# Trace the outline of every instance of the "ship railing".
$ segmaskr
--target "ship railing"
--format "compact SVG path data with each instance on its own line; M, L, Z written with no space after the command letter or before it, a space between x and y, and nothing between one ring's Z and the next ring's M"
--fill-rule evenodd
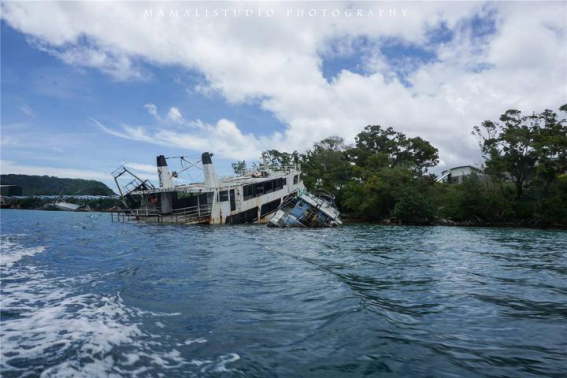
M172 215L175 219L175 223L185 223L197 221L204 218L209 218L211 215L212 205L206 204L201 205L182 208L173 210Z
M147 208L140 208L138 209L117 209L111 211L111 217L112 221L116 220L117 221L125 221L133 219L138 220L141 218L150 218L155 217L159 223L162 215L157 209Z
M270 164L266 167L262 166L239 170L236 172L238 176L248 176L261 175L262 172L281 172L288 173L301 170L301 164L284 165L274 164Z
M137 220L141 220L145 219L151 221L174 223L190 223L203 221L211 216L212 205L203 204L205 205L192 206L173 210L171 213L165 214L158 209L152 208L126 209L112 211L111 214L112 220L123 221L132 219Z

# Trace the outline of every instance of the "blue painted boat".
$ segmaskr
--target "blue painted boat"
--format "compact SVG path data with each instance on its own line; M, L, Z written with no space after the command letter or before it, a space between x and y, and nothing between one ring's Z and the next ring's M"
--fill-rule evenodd
M305 190L298 190L283 201L278 209L268 223L268 227L278 227L282 228L291 227L311 227L315 228L330 227L337 227L342 225L339 212L332 195L324 191L319 191L313 194Z

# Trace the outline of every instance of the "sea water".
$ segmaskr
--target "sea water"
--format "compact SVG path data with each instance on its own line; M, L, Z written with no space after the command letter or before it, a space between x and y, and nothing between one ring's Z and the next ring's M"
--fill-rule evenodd
M567 233L563 231L516 229L350 225L335 229L271 229L261 225L223 226L191 226L127 223L112 223L109 214L1 210L1 297L0 368L3 377L43 376L48 377L94 376L129 377L354 377L559 377L567 374Z

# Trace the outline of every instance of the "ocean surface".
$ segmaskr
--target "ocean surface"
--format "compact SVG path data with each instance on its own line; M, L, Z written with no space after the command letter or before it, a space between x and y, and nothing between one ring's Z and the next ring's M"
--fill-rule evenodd
M436 227L394 227L371 225L349 225L339 229L271 229L256 225L230 226L190 226L125 223L112 223L108 214L1 210L1 325L0 340L2 377L44 376L49 377L93 376L98 377L567 377L567 231Z

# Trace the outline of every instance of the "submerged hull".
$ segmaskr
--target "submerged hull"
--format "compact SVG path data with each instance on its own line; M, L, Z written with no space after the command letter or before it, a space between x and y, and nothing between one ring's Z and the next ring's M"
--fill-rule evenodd
M64 211L76 211L82 206L74 204L73 204L66 202L56 202L54 205L54 206L57 210Z
M119 168L113 174L123 201L124 210L117 212L117 219L135 219L139 221L150 222L192 224L223 224L266 223L276 211L281 204L298 190L304 189L299 165L269 165L266 159L263 164L241 172L236 176L220 178L216 175L211 158L212 154L204 152L201 159L204 182L175 185L175 180L178 176L177 172L169 173L167 159L163 155L157 156L157 164L160 186L159 188L133 174L126 167ZM132 181L122 186L118 183L118 179L124 180L128 176L134 177ZM197 166L183 157L181 158L185 165ZM184 168L180 173L188 168Z
M305 191L301 191L296 195L289 199L280 206L268 223L268 227L278 227L282 228L293 227L305 227L314 228L337 227L342 225L339 213L331 197L319 197Z

